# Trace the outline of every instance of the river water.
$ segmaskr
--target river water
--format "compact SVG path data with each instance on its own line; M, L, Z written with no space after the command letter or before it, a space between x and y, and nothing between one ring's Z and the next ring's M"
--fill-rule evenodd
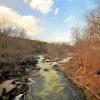
M39 73L41 75L37 77L34 77L29 85L29 91L26 96L25 99L26 100L85 100L84 94L83 94L81 90L75 87L76 86L72 84L69 79L66 78L62 72L59 72L55 70L54 69L51 65L50 63L43 62L43 58L41 55L39 61L38 59L38 63L37 67L38 65L41 69ZM45 69L48 69L46 72Z

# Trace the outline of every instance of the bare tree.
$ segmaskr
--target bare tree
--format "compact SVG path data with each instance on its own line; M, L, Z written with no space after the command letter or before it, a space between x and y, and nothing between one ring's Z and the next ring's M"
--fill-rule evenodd
M10 46L7 44L9 44L11 40L9 36L13 36L23 38L25 37L25 30L17 25L13 20L4 15L3 15L1 16L0 17L0 50L1 48L3 52L1 52L1 56L2 56L5 62L5 63L9 63L7 62L12 60L9 60L9 55L13 57L12 62L14 60L14 56L15 50L8 47ZM17 38L16 37L14 41L16 42L17 44L16 40L17 42Z
M72 30L72 35L77 49L77 60L79 61L78 65L80 66L84 66L83 59L83 43L81 33L79 28L78 27L76 28L73 27Z

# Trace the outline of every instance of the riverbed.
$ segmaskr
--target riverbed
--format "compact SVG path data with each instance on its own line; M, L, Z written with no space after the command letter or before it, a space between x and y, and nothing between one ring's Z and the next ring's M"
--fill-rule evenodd
M31 77L31 82L29 84L29 90L26 96L25 95L25 100L85 100L85 98L83 92L72 83L71 82L68 78L66 78L64 74L62 72L56 71L52 65L52 62L44 62L43 59L44 59L41 55L40 58L38 61L38 62L37 66L40 67L41 70L38 72L36 72L40 75L36 77Z

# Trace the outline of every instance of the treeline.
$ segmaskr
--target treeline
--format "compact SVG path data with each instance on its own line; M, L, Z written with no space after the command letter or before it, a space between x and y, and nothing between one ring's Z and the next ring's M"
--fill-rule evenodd
M0 63L1 65L3 61L5 63L7 64L16 62L17 59L20 59L26 57L31 57L35 55L39 55L42 54L49 58L53 59L54 58L63 58L67 56L68 54L67 52L71 51L71 48L73 48L69 45L65 43L49 43L41 41L33 40L26 39L18 37L14 37L5 35L2 34L0 37Z
M21 59L26 57L30 57L34 56L38 54L40 54L44 52L45 52L46 48L45 49L46 42L37 41L33 40L26 39L15 37L8 36L2 35L0 37L0 64L1 64L3 63L7 65L8 63L8 65L12 63L13 64L17 61L15 60Z
M45 56L50 59L60 59L58 60L65 58L72 55L70 54L73 53L73 47L69 44L63 42L61 43L48 43L46 47L46 51Z
M86 24L87 25L82 28L82 29L78 27L79 28L73 28L73 35L75 42L74 49L75 47L76 53L76 62L80 65L84 67L89 67L90 65L90 67L94 66L98 66L100 65L99 61L100 57L100 3L98 6L90 11L88 11L86 12L84 20Z

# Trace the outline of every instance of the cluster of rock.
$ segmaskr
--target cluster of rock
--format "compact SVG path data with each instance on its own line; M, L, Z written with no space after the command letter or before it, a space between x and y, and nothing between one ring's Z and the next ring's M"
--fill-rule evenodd
M12 65L11 63L9 66L4 65L6 64L1 63L0 66L1 67L0 72L0 100L12 100L17 96L21 94L22 94L21 97L25 94L29 87L28 88L28 84L27 86L29 72L35 68L36 68L36 65L38 61L36 58L32 57L31 58L19 59L16 60L15 64Z
M21 94L25 94L25 93L29 88L27 84L19 81L17 80L8 80L4 81L4 82L0 84L0 100L13 100L17 95Z

